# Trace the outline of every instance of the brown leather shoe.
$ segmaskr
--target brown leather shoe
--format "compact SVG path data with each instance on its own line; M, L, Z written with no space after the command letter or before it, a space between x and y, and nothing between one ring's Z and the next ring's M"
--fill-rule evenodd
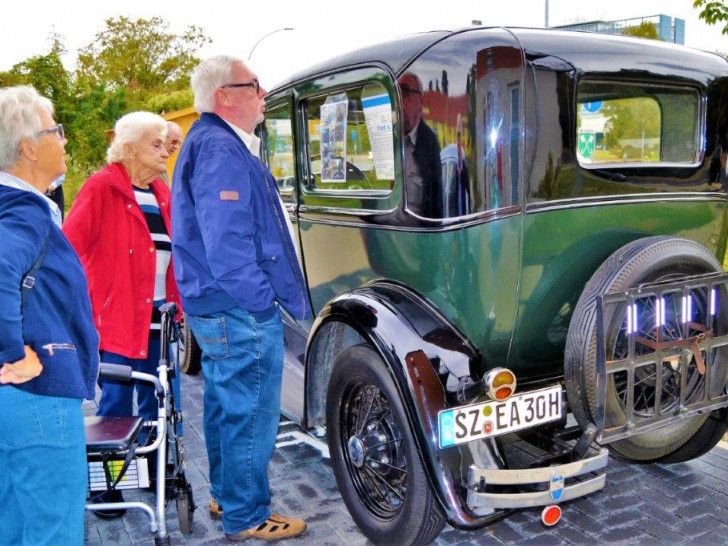
M221 520L223 516L223 509L221 505L217 501L214 497L211 497L209 505L209 509L210 517L215 520Z
M307 527L306 523L302 519L291 518L275 514L271 514L266 521L257 526L235 534L226 534L226 539L234 541L243 541L252 538L260 539L270 541L275 541L299 536L304 533Z

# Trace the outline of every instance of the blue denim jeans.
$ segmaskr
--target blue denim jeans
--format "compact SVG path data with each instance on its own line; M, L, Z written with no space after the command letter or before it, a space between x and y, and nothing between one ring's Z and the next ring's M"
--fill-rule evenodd
M85 431L80 399L64 398L31 394L11 386L0 386L0 497L2 504L0 511L0 545L55 545L59 544L82 545L84 538L84 515L88 475L85 447Z
M97 416L129 416L134 415L133 408L133 396L135 389L137 393L137 401L138 415L146 419L156 419L158 414L157 401L153 386L148 383L129 383L105 379L100 379L99 383L101 387L101 396L98 407ZM136 371L156 375L160 357L160 338L149 338L148 354L146 359L136 359L105 351L100 352L100 361L104 363L119 364L131 366Z
M251 314L240 308L204 316L189 316L189 324L202 351L202 369L205 382L204 399L204 429L210 470L211 494L224 509L223 526L225 533L233 534L261 524L269 515L270 495L267 468L274 449L280 414L280 397L283 360L283 329L280 312L277 307L271 319L258 322Z

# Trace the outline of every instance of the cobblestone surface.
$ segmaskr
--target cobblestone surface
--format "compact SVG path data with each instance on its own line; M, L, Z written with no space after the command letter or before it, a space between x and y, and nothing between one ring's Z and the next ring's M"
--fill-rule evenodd
M588 497L562 504L563 518L556 527L549 529L540 524L540 509L521 511L500 522L476 531L462 531L446 526L435 543L443 545L492 544L695 544L708 545L728 543L728 445L722 444L698 460L674 465L630 465L614 460L609 461L606 489ZM305 434L293 424L282 419L278 436L278 447L270 466L271 487L273 492L273 510L303 518L309 523L305 535L288 543L354 546L368 542L352 521L337 490L326 447L318 438ZM220 522L211 520L207 510L209 499L208 468L202 430L202 376L184 376L182 382L187 472L197 505L192 535L181 535L174 502L167 508L167 522L172 544L227 544ZM94 545L155 544L147 516L140 511L132 510L118 520L101 520L87 512L86 519L86 544ZM125 492L125 499L153 503L154 496L146 491ZM95 412L95 404L87 401L83 411L89 416ZM252 545L266 543L262 541L247 541Z

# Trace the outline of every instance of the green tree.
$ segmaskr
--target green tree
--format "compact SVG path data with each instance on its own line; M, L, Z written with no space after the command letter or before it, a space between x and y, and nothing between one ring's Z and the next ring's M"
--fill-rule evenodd
M643 21L637 26L630 26L622 31L622 35L647 38L647 39L660 40L658 29L654 23L647 21Z
M607 101L604 106L604 115L608 118L605 142L608 148L614 150L621 150L630 158L643 151L633 142L645 139L660 138L660 107L656 101L647 97L634 97ZM624 141L629 142L623 148Z
M93 41L79 52L77 74L79 81L86 81L89 85L98 84L111 89L127 88L133 94L140 92L181 91L189 86L189 76L192 69L200 60L193 53L210 41L199 27L190 26L180 34L170 33L168 23L159 17L134 20L121 16L105 20L106 28L97 33Z
M168 32L168 24L161 18L131 20L125 17L107 19L105 29L97 34L93 42L80 51L75 72L65 70L61 58L66 52L60 36L52 33L50 50L47 54L35 56L15 65L8 71L0 72L0 86L29 84L54 102L57 120L66 128L68 143L66 148L69 171L64 184L67 208L85 179L103 164L109 141L108 131L119 117L128 112L141 109L161 113L192 106L193 98L189 88L189 76L192 69L199 61L194 54L200 47L210 41L198 27L190 26L181 35Z
M48 54L35 56L16 64L8 72L0 72L0 86L31 85L41 94L51 99L57 107L68 101L70 81L70 76L62 64L61 57L66 52L59 35L51 35L51 47Z
M714 25L718 24L723 26L722 30L722 34L728 34L728 6L726 6L724 2L713 0L694 0L693 5L696 9L700 8L699 18L703 20L710 25Z

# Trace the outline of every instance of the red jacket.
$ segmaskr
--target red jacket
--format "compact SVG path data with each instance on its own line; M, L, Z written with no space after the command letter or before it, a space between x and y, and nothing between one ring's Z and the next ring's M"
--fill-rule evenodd
M78 254L86 272L95 323L101 338L100 349L132 358L146 358L153 303L156 265L156 250L149 231L145 217L134 196L131 180L125 168L119 163L112 163L90 176L81 189L63 226L63 231ZM159 177L150 183L160 208L162 218L171 238L170 192L166 184ZM166 277L166 299L181 305L171 262Z

